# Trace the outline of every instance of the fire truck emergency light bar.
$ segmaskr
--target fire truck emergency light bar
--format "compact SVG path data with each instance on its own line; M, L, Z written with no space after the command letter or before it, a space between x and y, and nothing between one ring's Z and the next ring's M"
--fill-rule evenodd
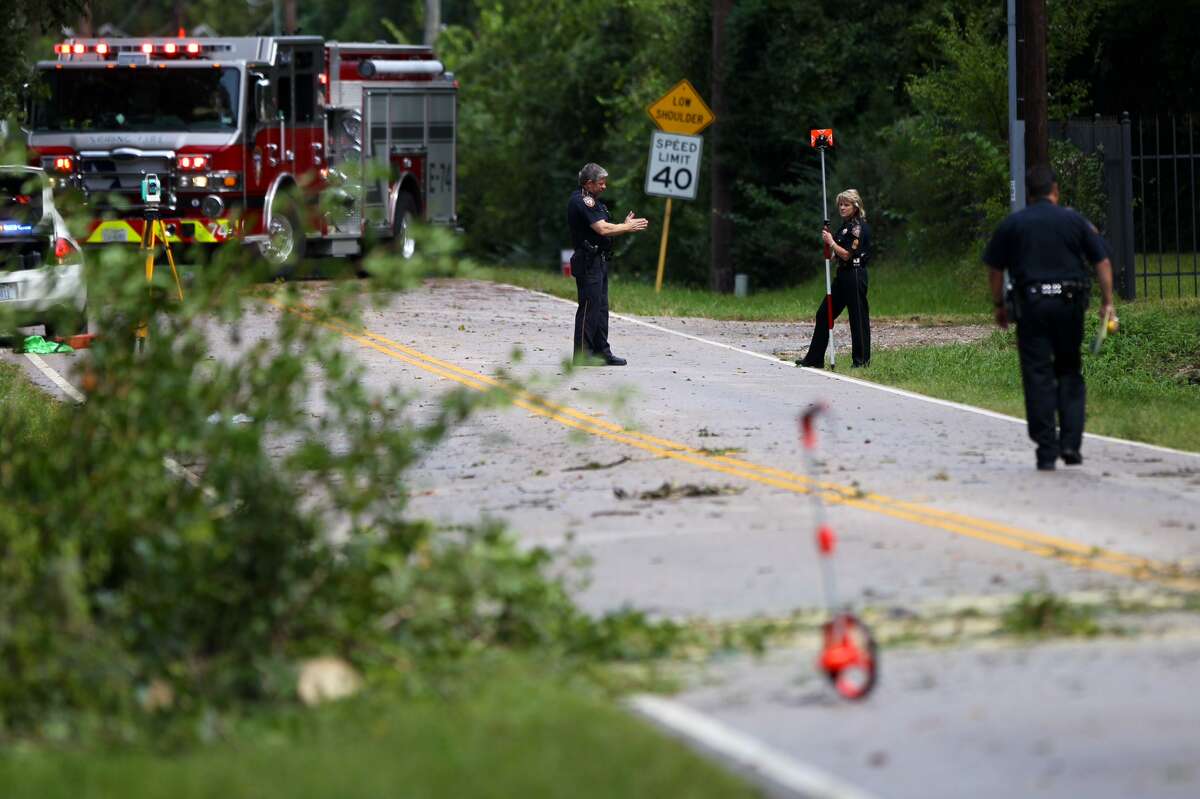
M139 53L148 56L155 55L166 58L181 57L204 57L213 52L227 52L231 49L225 44L204 44L194 41L175 41L145 41L136 43L116 44L100 41L92 43L76 41L70 41L54 45L54 50L61 60L108 60L119 59L120 53Z

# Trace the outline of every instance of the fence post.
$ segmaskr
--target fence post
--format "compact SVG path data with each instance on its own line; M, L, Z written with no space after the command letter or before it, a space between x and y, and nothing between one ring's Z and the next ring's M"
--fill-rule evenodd
M1121 298L1128 300L1136 299L1135 243L1132 196L1133 198L1131 123L1129 112L1125 110L1121 116L1121 143L1122 187L1120 207L1120 225L1122 229L1121 244L1121 278L1118 282Z

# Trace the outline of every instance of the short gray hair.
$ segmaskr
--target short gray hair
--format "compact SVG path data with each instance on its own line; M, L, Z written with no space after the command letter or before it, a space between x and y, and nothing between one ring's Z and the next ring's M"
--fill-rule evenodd
M588 163L583 166L578 174L578 180L580 188L589 182L597 181L608 176L607 170L595 163Z

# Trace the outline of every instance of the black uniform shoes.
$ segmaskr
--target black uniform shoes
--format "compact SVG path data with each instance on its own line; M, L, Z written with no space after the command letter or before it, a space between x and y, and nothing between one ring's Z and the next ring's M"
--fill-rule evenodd
M1062 460L1064 464L1070 466L1081 465L1083 461L1081 453L1076 450L1069 450L1065 449L1061 451L1059 456ZM1055 471L1057 459L1044 460L1039 458L1037 462L1037 469L1044 471Z
M574 366L599 366L603 365L612 366L622 366L627 365L627 360L609 353L604 355L581 355L577 354L573 359Z

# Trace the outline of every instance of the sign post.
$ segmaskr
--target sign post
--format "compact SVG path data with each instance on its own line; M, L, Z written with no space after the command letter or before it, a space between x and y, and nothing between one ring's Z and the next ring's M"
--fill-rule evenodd
M696 136L688 136L655 131L652 136L646 175L645 191L648 195L666 197L667 201L656 278L656 293L661 291L669 231L672 200L676 198L692 200L696 196L702 152L703 138Z
M656 293L661 292L668 239L672 200L676 198L694 200L698 186L703 140L698 134L715 120L715 116L688 80L684 79L646 109L660 130L652 134L646 177L645 190L648 195L666 197L666 203L655 286Z

